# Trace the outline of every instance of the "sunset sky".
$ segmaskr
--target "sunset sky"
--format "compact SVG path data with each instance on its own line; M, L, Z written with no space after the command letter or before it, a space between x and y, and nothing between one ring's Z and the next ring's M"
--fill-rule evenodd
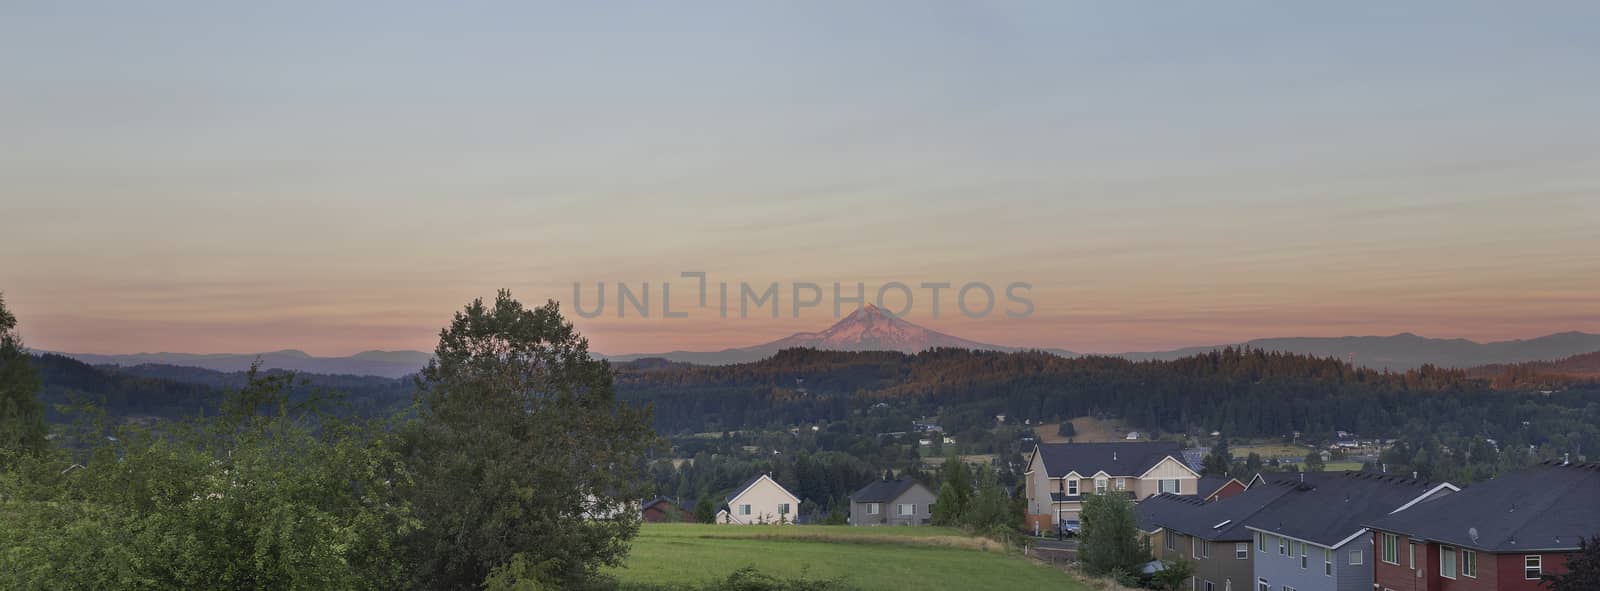
M330 356L370 349L430 349L454 309L505 286L526 302L572 299L572 283L623 282L673 283L673 304L690 318L615 318L576 319L598 352L625 353L746 346L832 323L831 301L790 319L788 285L865 282L870 294L885 282L1031 282L1032 317L963 319L947 290L939 319L919 300L910 321L985 343L1104 352L1165 349L1266 337L1399 334L1494 340L1600 328L1600 3L1584 2L1075 3L1047 2L397 3L7 3L0 15L0 289L31 348L78 352L251 352L293 348ZM781 283L782 319L693 309L695 283L679 272L706 271L711 282Z

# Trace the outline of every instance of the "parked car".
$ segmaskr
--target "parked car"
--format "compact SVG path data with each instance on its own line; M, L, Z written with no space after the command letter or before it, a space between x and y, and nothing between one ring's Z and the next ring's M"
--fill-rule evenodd
M1064 538L1075 537L1081 533L1081 521L1076 519L1070 519L1061 522L1058 529L1058 537Z

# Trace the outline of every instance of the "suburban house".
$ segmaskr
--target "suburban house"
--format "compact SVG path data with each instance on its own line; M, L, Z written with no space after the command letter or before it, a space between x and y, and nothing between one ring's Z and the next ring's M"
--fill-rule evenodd
M1364 524L1387 515L1402 513L1460 490L1450 483L1431 483L1389 474L1356 471L1274 475L1295 488L1247 520L1244 526L1253 533L1254 579L1250 589L1309 591L1370 591L1373 587L1374 552L1370 533Z
M1254 554L1251 550L1253 535L1245 526L1249 519L1292 492L1300 485L1288 482L1270 482L1256 485L1241 493L1225 499L1209 502L1197 496L1162 494L1139 503L1134 510L1139 528L1145 535L1156 558L1169 562L1186 561L1194 566L1194 576L1188 587L1198 591L1253 591Z
M643 504L641 511L641 517L644 522L692 522L696 520L694 514L666 497L657 497Z
M877 525L927 525L931 519L932 507L936 498L935 493L919 482L909 479L875 481L867 485L850 496L850 508L849 523L856 526Z
M794 523L800 500L765 473L751 479L736 489L727 499L727 506L716 515L716 523L749 525L754 524L767 524Z
M1199 474L1183 463L1181 446L1173 442L1115 442L1111 443L1039 443L1031 455L1025 475L1025 494L1027 498L1028 525L1029 529L1050 530L1061 521L1078 519L1083 495L1094 493L1125 494L1138 501L1161 493L1197 495Z
M1542 589L1541 576L1566 572L1566 558L1577 551L1580 538L1600 533L1600 463L1548 462L1469 487L1457 493L1370 521L1373 543L1380 549L1374 563L1374 591L1456 591L1465 590L1530 591Z
M1233 496L1243 492L1247 489L1245 484L1234 478L1223 476L1201 476L1197 482L1197 495L1206 501L1214 501Z

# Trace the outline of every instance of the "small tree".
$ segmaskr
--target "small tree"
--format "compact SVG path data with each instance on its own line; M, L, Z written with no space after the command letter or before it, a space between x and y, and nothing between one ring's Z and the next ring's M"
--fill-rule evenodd
M1075 427L1070 420L1062 420L1058 427L1057 434L1061 437L1073 438L1077 435Z
M1551 574L1543 575L1541 584L1553 591L1592 591L1600 588L1600 534L1587 539L1580 539L1580 551L1569 557L1567 563L1568 572L1561 574Z
M1157 589L1165 591L1180 591L1194 574L1195 570L1192 563L1181 559L1173 562L1163 561L1163 570L1156 572L1153 578Z
M1320 472L1326 470L1326 464L1322 456L1322 452L1313 450L1305 458L1305 471L1310 472Z
M695 508L695 513L697 520L703 523L714 523L717 511L715 506L708 495L701 495L701 497L697 502Z
M945 477L934 507L932 522L936 525L961 525L965 517L971 501L972 489L972 480L967 468L957 457L952 456L947 458L943 466Z
M41 383L37 370L31 366L28 354L19 335L14 332L17 320L4 306L3 295L0 295L0 468L7 464L6 454L36 455L46 449L48 428L44 418L44 406L36 396Z
M1081 543L1080 556L1086 570L1092 575L1109 575L1129 572L1149 560L1149 552L1139 540L1132 502L1126 496L1118 494L1089 494L1082 503L1081 524Z

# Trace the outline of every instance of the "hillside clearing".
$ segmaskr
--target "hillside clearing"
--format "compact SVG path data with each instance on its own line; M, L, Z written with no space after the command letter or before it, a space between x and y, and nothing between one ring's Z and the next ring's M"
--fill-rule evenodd
M928 527L744 526L660 523L643 525L623 567L609 571L624 584L703 584L723 577L746 565L776 576L844 580L865 590L1019 588L1034 586L1071 590L1087 589L1081 582L1064 573L1020 557L992 540L967 536L955 529Z

